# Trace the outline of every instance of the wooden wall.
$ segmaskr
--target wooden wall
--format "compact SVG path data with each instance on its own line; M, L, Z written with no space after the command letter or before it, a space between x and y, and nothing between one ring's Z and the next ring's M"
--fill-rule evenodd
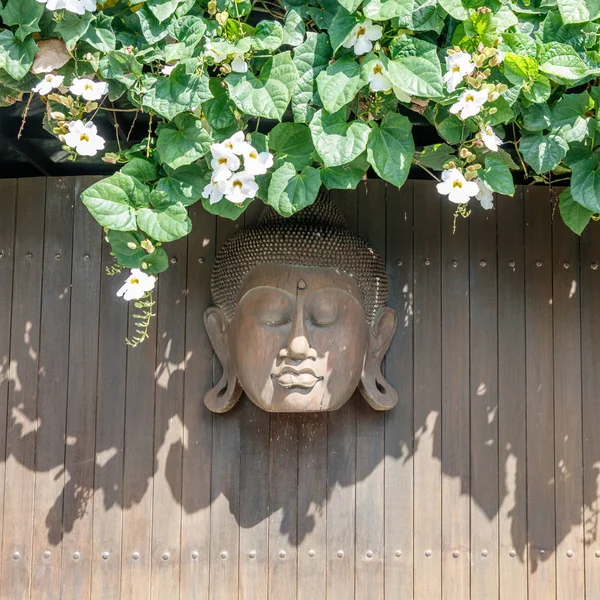
M210 301L208 280L216 248L244 224L214 219L196 205L190 208L195 227L190 238L170 245L171 267L160 279L158 313L146 344L132 351L123 342L132 323L127 304L114 296L124 276L109 277L102 272L112 262L100 231L77 198L90 179L0 180L0 480L1 598L126 599L419 600L600 600L600 224L594 222L580 240L565 229L547 188L520 188L514 199L500 198L494 211L475 210L453 230L453 205L438 196L432 183L414 181L398 191L372 180L355 192L335 194L352 228L371 241L386 259L390 281L390 303L399 313L399 328L386 362L386 375L400 393L399 406L386 414L373 412L358 395L337 412L304 416L267 414L244 400L229 414L213 415L203 407L202 396L219 374L203 327L202 314ZM247 224L258 217L258 206L245 215Z

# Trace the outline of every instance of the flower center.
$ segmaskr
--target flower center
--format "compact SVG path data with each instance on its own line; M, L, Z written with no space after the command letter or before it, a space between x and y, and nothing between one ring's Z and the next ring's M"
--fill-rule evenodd
M89 90L93 90L93 84L90 84L88 83L84 85L84 89Z
M465 97L465 102L473 102L475 99L473 95L471 94L467 94Z
M130 285L139 285L140 282L139 279L135 278L132 278L130 281Z
M461 181L455 180L453 183L453 188L459 187L457 188L462 188L463 185Z
M86 133L80 135L80 141L82 141L89 142L90 140L88 134L84 134Z
M365 35L366 31L367 30L363 27L361 27L358 29L357 36L360 36Z
M452 72L458 73L459 71L460 73L460 66L458 65L456 65L452 67Z
M235 180L232 185L234 186L232 187L238 187L236 188L242 189L243 185L241 181L239 180Z
M382 73L383 72L382 65L377 64L373 69L373 74L377 75Z
M227 164L227 158L223 157L222 157L218 159L218 162L220 165Z

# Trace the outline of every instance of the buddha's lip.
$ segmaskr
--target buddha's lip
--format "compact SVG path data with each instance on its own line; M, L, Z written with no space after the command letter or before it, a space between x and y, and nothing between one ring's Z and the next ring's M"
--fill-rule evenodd
M285 388L292 388L296 387L306 389L310 389L314 387L318 381L322 380L323 378L319 376L310 368L296 368L288 365L284 365L275 373L271 376L276 380L278 384Z
M299 368L289 365L284 365L277 369L276 369L273 375L274 377L279 378L281 375L289 373L293 375L302 375L307 374L311 375L316 378L320 378L313 369L309 367L303 368Z

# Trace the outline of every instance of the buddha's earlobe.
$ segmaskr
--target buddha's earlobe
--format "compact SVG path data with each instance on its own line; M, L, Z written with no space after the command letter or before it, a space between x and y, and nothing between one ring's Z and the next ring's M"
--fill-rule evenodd
M382 307L377 312L369 331L369 345L365 359L359 387L360 392L371 407L377 410L388 410L394 407L399 399L393 387L385 380L381 372L381 362L390 345L397 326L396 312L390 307Z
M205 327L214 350L223 368L223 374L217 385L208 391L204 397L204 404L213 412L222 413L231 410L241 396L242 389L232 368L226 336L227 322L223 313L218 307L209 307L204 314Z

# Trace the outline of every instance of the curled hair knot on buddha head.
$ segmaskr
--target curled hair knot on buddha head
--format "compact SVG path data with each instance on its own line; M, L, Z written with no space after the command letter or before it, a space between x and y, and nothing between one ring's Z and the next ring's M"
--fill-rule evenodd
M319 274L319 282L308 286L312 290L322 286L333 291L322 291L319 301L310 300L302 293L296 300L295 316L299 310L316 312L337 309L343 316L348 312L339 292L334 301L332 294L336 286L355 290L353 302L360 307L351 309L357 313L336 336L343 341L349 333L355 340L339 350L349 354L364 335L362 372L358 374L354 364L344 365L348 370L347 377L355 378L362 394L375 409L384 410L395 406L397 395L381 374L380 365L396 328L395 312L386 306L388 293L386 268L380 255L361 238L347 229L343 215L327 193L321 193L314 204L284 219L270 207L266 207L257 223L229 239L218 251L211 278L211 291L215 307L208 309L205 315L205 324L214 348L224 368L223 379L205 395L205 402L212 411L221 412L229 410L238 400L243 388L254 402L267 410L278 411L333 410L327 400L327 391L316 385L307 391L311 375L295 372L294 364L304 364L301 353L293 362L290 348L281 350L275 359L272 377L259 381L263 391L252 394L238 371L243 360L229 347L235 342L230 339L238 330L235 321L242 300L246 302L248 282L257 271L272 266L291 274L315 272ZM280 403L272 400L268 405L252 396L267 396L278 381L289 392ZM287 344L299 344L301 339L316 338L322 333L320 329L313 334L299 329L288 336ZM286 304L295 290L281 291L277 300L280 305ZM267 310L270 300L262 299L251 314ZM306 327L297 323L300 317L287 316L290 328ZM332 348L315 355L323 354L332 363ZM286 373L277 377L282 362L288 365ZM250 287L262 288L260 279ZM248 336L250 319L246 324L244 335ZM260 340L262 328L254 328ZM334 385L334 377L330 376L330 392ZM277 284L269 288L277 295ZM301 321L314 319L303 314ZM273 328L274 335L280 335L280 329ZM339 308L331 308L338 302Z

